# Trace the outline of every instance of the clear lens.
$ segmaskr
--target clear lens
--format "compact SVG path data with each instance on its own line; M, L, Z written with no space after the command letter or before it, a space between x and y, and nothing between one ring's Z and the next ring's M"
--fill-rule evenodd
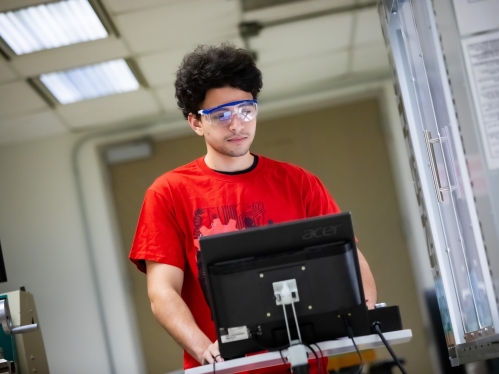
M256 103L244 103L246 104L241 104L238 108L238 116L243 122L247 122L250 121L256 117L257 113L257 107Z
M257 115L257 103L243 103L236 106L223 108L218 109L207 115L208 122L212 124L222 126L230 124L232 121L233 114L237 115L242 122L248 122L254 119Z
M231 122L232 116L232 112L230 108L221 108L209 114L210 119L212 124L227 124Z

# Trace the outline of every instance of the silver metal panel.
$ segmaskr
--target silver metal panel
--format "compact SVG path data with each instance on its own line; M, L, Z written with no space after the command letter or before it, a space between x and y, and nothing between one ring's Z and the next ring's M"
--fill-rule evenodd
M379 7L385 39L391 51L400 110L417 194L422 213L422 221L427 233L428 247L447 344L451 347L494 335L494 327L499 325L497 306L489 270L462 145L432 8L429 1L394 0L381 2ZM460 363L458 357L453 363Z
M487 167L487 155L479 129L479 123L473 102L471 89L466 70L457 23L455 18L451 0L443 0L433 3L438 25L445 60L459 124L459 129L466 153L466 157L471 179L474 196L482 233L489 262L489 266L495 287L496 295L499 288L499 193L499 170L492 170Z

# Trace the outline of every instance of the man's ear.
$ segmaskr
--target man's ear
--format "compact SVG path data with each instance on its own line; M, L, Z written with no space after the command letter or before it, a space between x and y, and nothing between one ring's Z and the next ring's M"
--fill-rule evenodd
M205 134L201 125L201 121L196 118L196 115L192 114L194 113L189 113L187 120L188 120L190 126L197 135L202 136Z

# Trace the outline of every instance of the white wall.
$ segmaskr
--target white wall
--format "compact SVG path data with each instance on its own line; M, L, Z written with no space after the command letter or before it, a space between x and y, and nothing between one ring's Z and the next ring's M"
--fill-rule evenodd
M99 141L118 141L122 135L116 134L105 136L97 135L89 138L67 135L20 144L0 147L0 237L9 281L0 285L0 293L11 291L23 286L34 295L51 374L70 374L88 373L111 374L136 374L145 372L126 280L121 266L127 259L122 257L114 225L113 208L107 190L98 151ZM75 178L72 154L76 148L76 166L81 180ZM80 186L86 209L80 208L78 191ZM125 136L141 136L145 131L127 131ZM161 124L154 126L155 132L168 130L168 126ZM88 232L87 237L82 213L87 214Z
M92 275L86 250L72 172L70 155L75 139L70 135L0 148L0 237L9 281L0 285L0 292L11 291L23 286L34 295L51 373L110 373L109 364L99 317L97 300L94 292Z

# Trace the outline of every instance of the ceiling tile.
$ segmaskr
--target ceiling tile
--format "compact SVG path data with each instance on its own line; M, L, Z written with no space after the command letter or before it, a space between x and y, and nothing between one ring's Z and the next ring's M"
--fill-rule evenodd
M173 86L166 86L156 89L155 91L159 99L164 110L168 113L173 113L177 112L181 114L181 110L178 108L175 96L175 91Z
M185 54L193 49L185 47L178 49L174 49L167 52L162 52L160 53L137 57L137 61L149 85L155 87L168 84L172 85L175 79L176 72Z
M182 47L191 48L196 45L233 38L238 35L239 10L238 1L203 0L203 1L185 0L180 3L174 3L170 5L116 16L116 23L123 36L128 42L133 52L137 53Z
M321 17L263 29L259 36L254 38L250 39L250 47L258 52L258 61L263 64L274 63L285 63L296 58L301 58L304 56L336 50L343 49L349 46L353 19L352 14L348 13Z
M387 53L386 48L384 43L376 43L378 44L365 45L362 47L357 48L353 50L353 57L352 72L358 72L363 71L389 69L389 65Z
M189 46L185 46L183 47L174 49L160 53L138 56L137 61L141 70L150 86L154 87L168 85L172 85L175 80L175 75L177 70L180 65L182 60L185 55L193 50L193 47ZM240 37L228 41L238 47L243 49L244 43Z
M17 70L21 74L25 77L33 77L45 73L67 69L128 56L129 52L123 40L112 37L104 39L82 43L65 47L42 51L20 56L13 57L11 63Z
M0 1L0 12L17 9L46 3L51 0L4 0Z
M369 8L369 9L358 11L356 15L356 26L354 42L355 45L366 44L370 43L383 42L383 35L382 35L380 19L376 9L374 8Z
M0 118L4 118L17 115L26 112L42 109L48 109L47 105L25 81L18 81L16 82L0 85Z
M285 65L280 65L260 66L263 76L263 87L262 94L268 97L278 93L284 93L291 94L293 90L297 91L303 86L310 86L314 84L323 82L325 80L337 77L347 72L348 58L348 51L331 54L318 55L311 57L307 57L290 61Z
M352 5L354 5L357 0L309 0L305 1L292 2L259 9L251 11L244 12L243 17L244 21L249 21L270 22L304 15L313 13L322 12L341 7Z
M13 118L0 120L0 145L25 141L62 134L67 132L66 128L52 111L45 111L40 113L25 115Z
M17 77L16 73L11 69L9 65L4 59L0 57L0 83L13 80Z
M160 110L151 92L141 89L141 90L94 99L79 102L72 104L58 106L56 110L66 121L72 128L78 128L114 124L119 122L128 123L136 119L152 116L158 114Z
M143 0L139 1L135 0L105 0L104 3L106 7L111 14L115 14L120 13L133 11L141 9L155 7L183 1L184 0Z

